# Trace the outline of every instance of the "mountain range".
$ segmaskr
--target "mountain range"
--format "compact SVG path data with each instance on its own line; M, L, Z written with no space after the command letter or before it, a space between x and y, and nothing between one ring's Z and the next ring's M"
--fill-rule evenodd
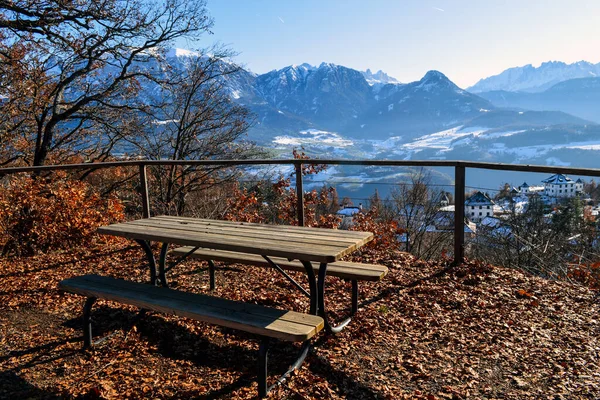
M478 93L478 95L488 100L498 107L509 107L533 110L559 110L600 124L600 77L591 77L589 78L579 78L567 80L556 84L541 92L532 93L522 92L512 92L504 90L498 90Z
M538 67L534 67L530 64L520 67L510 68L497 75L481 79L476 84L466 89L474 93L502 90L512 92L527 92L532 93L541 92L553 86L558 83L572 79L581 78L600 77L600 63L596 64L585 61L580 61L575 63L569 64L557 61L544 62Z
M600 65L583 62L572 64L549 62L537 68L530 66L512 68L496 76L483 79L467 90L461 89L440 71L428 71L418 82L402 83L383 72L360 71L331 63L292 65L262 74L256 74L243 69L238 74L225 76L225 84L232 100L249 107L256 115L256 123L248 134L248 138L270 149L277 155L289 156L292 148L303 147L307 153L317 157L399 159L456 159L582 166L595 166L596 153L600 146L600 129L593 121L600 122L597 111L600 99ZM361 174L350 178L363 182L389 179L385 172L372 170L367 175ZM171 52L169 62L175 64L185 61L186 53ZM338 175L350 180L348 170ZM335 179L335 170L328 179Z

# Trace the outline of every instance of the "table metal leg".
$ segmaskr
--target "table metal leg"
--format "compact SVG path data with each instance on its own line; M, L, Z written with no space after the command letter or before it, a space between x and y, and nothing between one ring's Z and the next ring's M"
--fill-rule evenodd
M161 248L159 261L158 268L158 275L163 287L168 287L168 284L166 276L166 258L168 250L169 245L168 243L164 243Z
M150 280L151 284L156 285L158 284L157 276L156 261L153 253L151 247L150 242L142 240L135 240L143 249L145 253L148 260L150 271Z
M84 343L83 348L86 349L91 347L92 343L92 333L91 314L91 310L93 305L97 299L94 297L87 297L83 310L83 317Z
M310 261L301 261L304 266L306 271L309 284L310 302L310 313L314 315L318 315L319 309L319 292L317 283L315 277L314 271L312 265Z
M351 315L354 315L358 310L358 282L357 280L353 280L351 281L352 285L352 300L351 311Z
M357 282L353 281L352 306L351 316L342 321L341 323L336 326L332 326L328 321L324 298L325 280L327 267L327 263L321 263L320 265L318 279L318 314L323 318L326 331L329 333L338 333L348 325L357 306L356 302L358 289Z
M311 297L311 294L307 291L295 280L288 274L278 265L274 262L267 256L263 255L263 258L268 262L271 267L275 269L282 275L299 290L309 298Z
M151 277L151 283L155 285L159 283L164 287L168 287L168 281L166 277L166 273L185 260L195 251L200 247L196 247L176 261L167 266L167 259L166 261L169 245L169 243L163 243L161 247L159 259L157 263L153 252L151 248L151 241L137 240L136 241L143 249L148 260Z
M212 260L208 260L209 272L209 278L210 290L215 290L216 286L215 275L216 267L213 261Z

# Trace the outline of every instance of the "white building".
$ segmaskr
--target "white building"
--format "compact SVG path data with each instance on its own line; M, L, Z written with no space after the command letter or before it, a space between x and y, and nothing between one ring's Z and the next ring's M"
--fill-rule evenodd
M362 210L362 204L360 204L359 207L345 206L341 209L336 212L336 213L341 219L340 227L343 229L347 229L348 227L352 226L353 220L353 216L361 212Z
M583 183L580 178L576 181L562 174L556 174L542 181L544 184L544 192L548 197L561 198L574 197L581 194L583 191Z
M539 194L545 190L545 186L530 186L525 182L519 187L520 193L521 195L525 195L527 196L535 194Z
M480 221L486 217L493 216L495 203L488 195L479 191L465 201L465 216L471 220L475 222Z

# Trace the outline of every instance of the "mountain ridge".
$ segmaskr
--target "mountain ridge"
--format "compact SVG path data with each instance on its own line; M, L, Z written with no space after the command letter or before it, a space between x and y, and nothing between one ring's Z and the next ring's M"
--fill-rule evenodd
M477 93L478 95L488 100L498 107L507 107L534 110L539 111L548 110L561 111L593 122L600 123L600 114L597 107L600 103L600 77L591 77L589 78L579 78L571 79L557 83L544 91L536 93L516 92L512 92L501 90Z
M594 64L587 61L580 61L569 64L561 61L550 61L542 63L538 68L530 64L522 66L509 68L498 74L481 79L475 84L467 88L466 90L477 93L501 90L512 92L522 92L535 93L543 91L558 83L568 80L577 78L600 77L600 63Z
M405 83L394 82L383 72L361 71L324 61L316 67L307 63L291 65L258 75L242 68L238 72L220 77L223 88L233 102L246 106L254 113L254 124L247 134L248 139L271 151L274 157L289 155L292 149L302 148L312 157L331 157L345 159L381 159L422 160L457 159L512 163L520 162L562 165L581 164L588 166L596 160L596 148L600 148L600 126L572 115L556 111L531 111L496 103L483 94L474 94L458 86L439 70L428 71L417 81ZM396 173L383 169L370 170L357 176L357 183L393 180ZM175 50L170 60L174 68L185 67L186 57L211 57ZM576 81L555 85L552 90L559 92L585 86ZM331 177L338 175L348 181L348 172L340 167L330 170ZM565 136L581 141L575 145L565 144ZM483 184L489 180L489 171L477 177ZM565 63L547 63L546 68L563 67ZM223 60L223 67L236 66L229 60ZM148 86L145 91L152 94L154 87ZM600 86L590 82L589 88ZM503 95L519 95L506 91ZM378 82L368 82L372 77Z

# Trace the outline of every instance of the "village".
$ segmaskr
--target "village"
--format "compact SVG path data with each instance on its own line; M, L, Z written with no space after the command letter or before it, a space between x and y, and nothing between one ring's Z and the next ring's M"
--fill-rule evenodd
M533 201L540 205L544 213L543 218L549 224L556 212L562 212L558 209L577 198L582 207L578 215L583 219L584 215L593 219L599 214L600 208L584 190L584 183L582 179L575 180L563 174L555 174L542 180L540 185L531 185L525 182L518 187L511 187L506 183L504 190L499 192L494 197L480 190L470 193L464 202L464 213L465 217L464 228L465 238L473 240L478 236L507 237L512 236L512 228L508 220L516 216L525 214ZM402 243L401 248L410 249L409 242L414 242L420 236L438 236L443 233L450 234L454 231L455 204L451 204L449 193L441 192L434 203L429 205L405 203L397 210L399 225L408 231L398 236L398 241ZM363 211L363 205L357 206L343 206L336 214L343 220L339 226L343 229L350 226L354 215Z

